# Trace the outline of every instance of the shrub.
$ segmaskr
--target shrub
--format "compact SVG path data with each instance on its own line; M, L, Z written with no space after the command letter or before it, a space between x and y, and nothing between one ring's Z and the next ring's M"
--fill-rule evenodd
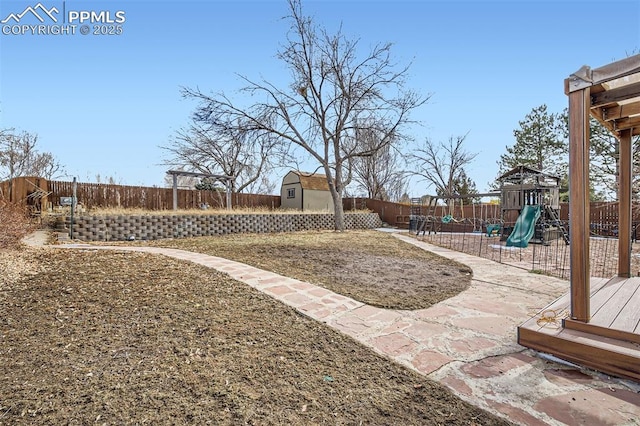
M0 199L0 248L12 248L17 246L22 238L31 232L36 227L31 222L26 208Z

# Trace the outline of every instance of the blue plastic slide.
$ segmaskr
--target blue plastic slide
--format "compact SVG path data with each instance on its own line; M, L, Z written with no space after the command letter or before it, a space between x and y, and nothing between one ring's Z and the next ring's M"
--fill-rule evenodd
M524 248L526 248L535 231L535 225L541 213L541 209L539 205L534 206L532 205L526 205L519 216L512 231L509 236L506 242L506 246Z

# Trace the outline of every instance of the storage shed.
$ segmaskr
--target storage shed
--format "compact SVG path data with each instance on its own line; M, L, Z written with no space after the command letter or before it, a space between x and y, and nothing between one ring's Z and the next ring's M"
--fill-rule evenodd
M295 209L305 211L313 210L332 211L334 207L333 200L330 193L326 175L307 173L299 171L291 171L283 178L281 190L281 207L285 209Z

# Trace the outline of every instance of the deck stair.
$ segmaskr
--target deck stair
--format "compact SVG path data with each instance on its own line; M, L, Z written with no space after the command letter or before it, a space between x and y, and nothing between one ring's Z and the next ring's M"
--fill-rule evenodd
M535 350L553 354L563 359L614 375L640 381L640 294L640 277L616 277L609 279L591 277L591 288L590 295L591 317L588 323L569 318L571 295L567 293L549 305L518 327L518 343Z
M518 327L518 343L541 352L552 353L560 358L617 376L640 381L640 343L633 342L640 336L631 333L622 333L618 338L601 336L602 333L594 333L589 331L590 327L578 326L571 329L567 325L578 322L566 318L564 328L559 332L546 334L543 330L534 331L525 327Z

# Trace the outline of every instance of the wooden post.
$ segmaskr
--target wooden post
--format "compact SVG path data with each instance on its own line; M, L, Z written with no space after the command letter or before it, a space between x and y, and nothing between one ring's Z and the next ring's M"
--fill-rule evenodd
M629 278L631 275L631 228L632 206L631 200L632 182L632 164L633 160L632 145L632 133L631 129L627 129L620 132L619 165L618 196L619 204L618 231L618 239L619 243L618 252L618 276Z
M76 177L73 177L72 188L72 193L70 221L70 239L73 240L74 238L74 215L76 206L77 194L77 181Z
M173 182L173 190L172 194L173 200L173 210L177 212L178 207L178 203L177 184L177 174L173 173L175 174L172 174Z
M589 241L590 226L589 219L590 215L589 208L589 122L590 88L586 87L569 93L569 145L570 217L570 235L571 247L570 251L571 313L571 318L583 322L590 322L590 284Z

